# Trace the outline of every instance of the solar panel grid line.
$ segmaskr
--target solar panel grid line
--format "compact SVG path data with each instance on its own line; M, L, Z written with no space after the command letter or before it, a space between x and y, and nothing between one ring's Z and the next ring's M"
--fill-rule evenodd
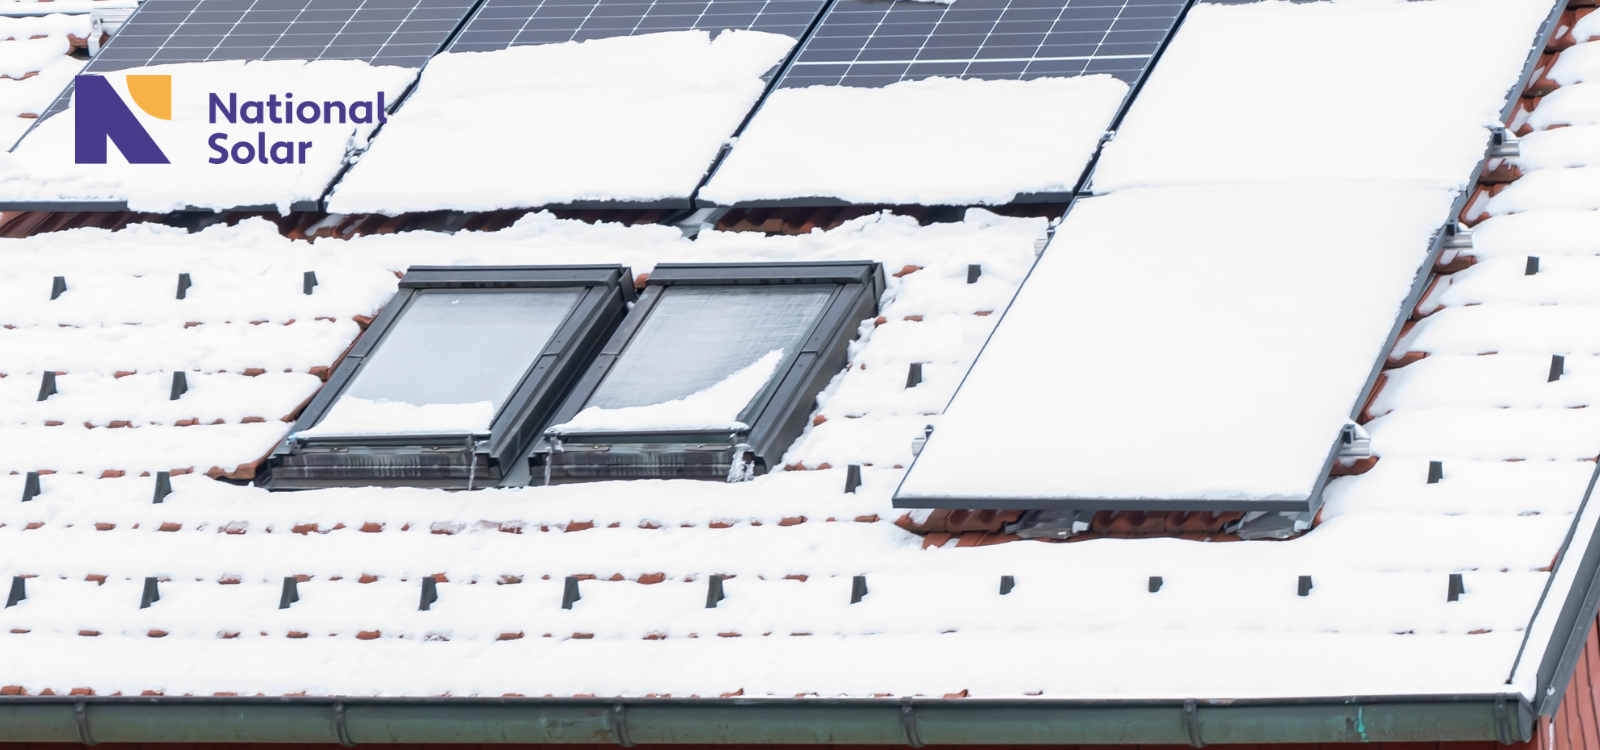
M117 35L86 65L82 73L101 74L158 64L239 60L292 60L357 59L373 64L420 68L447 42L475 6L474 0L145 0L134 12ZM319 44L288 44L319 34L295 33L309 24L338 23L340 27ZM70 84L28 131L67 108L73 91ZM439 17L424 19L436 28L430 31L405 31L406 26L423 10ZM350 44L359 33L383 37L370 44ZM237 43L258 36L272 36L261 46ZM361 17L368 12L395 16L389 19ZM261 34L245 33L279 25L283 28ZM196 46L185 45L210 38L205 33L215 34L215 40ZM284 20L270 20L273 13L293 14ZM226 30L199 29L214 24L227 26ZM309 13L321 14L301 22Z
M817 0L651 0L647 2L623 2L600 0L491 0L470 18L462 34L448 47L451 52L490 51L517 46L566 42L671 31L700 30L715 32L730 29L762 30L801 38L823 4Z
M873 0L843 0L828 11L818 31L801 51L797 67L779 86L787 88L821 85L878 86L936 76L971 78L1029 80L1042 77L1107 73L1132 83L1167 36L1185 4L1168 0L966 0L951 5Z

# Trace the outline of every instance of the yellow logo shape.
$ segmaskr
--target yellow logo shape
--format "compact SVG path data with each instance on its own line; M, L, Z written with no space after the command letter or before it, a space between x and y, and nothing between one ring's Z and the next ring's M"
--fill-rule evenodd
M136 105L147 114L162 120L171 120L172 94L171 75L126 75L128 89Z

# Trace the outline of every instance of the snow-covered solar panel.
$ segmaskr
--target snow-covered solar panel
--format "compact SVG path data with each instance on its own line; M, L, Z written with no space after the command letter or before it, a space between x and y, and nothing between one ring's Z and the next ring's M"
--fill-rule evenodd
M330 193L327 208L335 212L388 213L437 209L482 210L552 206L686 209L729 138L734 136L825 7L825 0L485 0L446 51L436 57L385 133ZM464 140L443 135L458 132L465 112L475 112L472 125L479 137ZM515 141L518 148L482 155L485 146Z
M830 205L840 203L963 205L1067 200L1076 189L1101 140L1188 7L1183 0L961 0L948 4L902 0L835 0L697 197L705 205Z
M950 4L908 1L836 0L778 85L786 89L817 85L882 86L901 81L940 77L1018 80L1106 73L1131 83L1142 73L1181 13L1185 3L1178 0L963 0Z
M1450 212L1452 191L1376 184L1349 186L1291 184L1130 189L1077 201L951 401L895 496L900 507L1310 511L1314 507L1334 451L1430 251L1430 238ZM1360 217L1325 227L1327 216Z
M825 5L824 0L524 0L487 0L448 48L453 52L490 51L515 46L566 42L671 31L704 30L715 32L734 29L766 31L800 39Z

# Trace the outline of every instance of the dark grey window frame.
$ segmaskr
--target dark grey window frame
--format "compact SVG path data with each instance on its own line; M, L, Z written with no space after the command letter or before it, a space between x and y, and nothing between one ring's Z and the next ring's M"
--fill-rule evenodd
M834 285L834 293L794 354L787 355L771 380L740 416L748 430L595 432L555 434L548 429L527 455L528 481L533 485L636 478L687 478L723 481L734 475L753 476L768 472L803 430L817 395L847 364L849 343L856 337L861 321L875 317L885 284L881 265L872 261L827 261L823 262L698 264L659 264L650 275L638 301L548 423L556 426L571 420L587 403L656 307L666 289L676 286L727 286Z
M483 487L499 484L509 467L538 437L550 413L624 317L636 296L631 270L621 265L573 265L569 266L411 266L401 280L398 291L356 342L294 424L290 437L281 442L269 458L264 486L274 490L350 486ZM294 434L311 428L327 414L398 319L422 291L445 289L503 290L532 288L579 288L586 289L495 416L485 440L466 433L297 438Z

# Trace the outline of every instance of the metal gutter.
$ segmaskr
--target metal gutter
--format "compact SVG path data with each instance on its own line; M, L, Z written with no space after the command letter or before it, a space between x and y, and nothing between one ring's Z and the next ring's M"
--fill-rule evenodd
M1213 744L1313 742L1490 741L1506 744L1530 739L1536 723L1532 707L1518 695L1336 697L1272 700L1105 701L932 699L755 699L393 698L105 697L77 696L0 698L0 742L164 742L337 743L341 744L440 743L721 744L872 744L921 746L929 744Z

